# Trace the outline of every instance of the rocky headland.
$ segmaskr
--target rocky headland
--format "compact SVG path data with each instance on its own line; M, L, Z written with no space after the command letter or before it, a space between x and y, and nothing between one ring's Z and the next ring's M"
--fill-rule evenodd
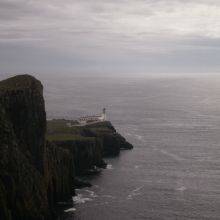
M56 215L56 208L59 202L66 201L74 195L76 187L89 186L90 184L86 182L82 182L79 177L85 175L96 173L106 166L103 157L115 156L119 155L121 149L133 149L132 145L127 142L115 129L110 122L102 122L85 126L68 126L72 122L62 119L57 119L46 121L46 115L43 94L43 87L40 81L29 75L19 75L0 82L0 219L9 220L20 219L24 220L33 219L39 220L50 219L54 219Z

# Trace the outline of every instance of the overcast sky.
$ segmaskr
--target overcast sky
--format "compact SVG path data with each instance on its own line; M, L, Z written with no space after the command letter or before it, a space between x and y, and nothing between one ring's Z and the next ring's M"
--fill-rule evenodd
M0 0L0 74L8 72L12 73L35 72L62 73L66 72L79 73L99 72L104 74L109 73L127 73L174 72L220 72L220 0L214 0L89 0Z

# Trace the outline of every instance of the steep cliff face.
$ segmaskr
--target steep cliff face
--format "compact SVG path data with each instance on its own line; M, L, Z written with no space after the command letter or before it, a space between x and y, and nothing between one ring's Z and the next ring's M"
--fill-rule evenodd
M88 170L92 169L96 166L97 167L103 168L107 165L106 164L103 160L102 149L102 145L100 141L98 139L89 137L90 138L85 138L81 137L83 138L76 138L71 140L67 140L57 141L54 142L56 145L69 150L73 156L74 160L75 167L75 171L76 175L81 175L85 174L89 171Z
M72 156L64 149L45 143L46 118L43 95L43 88L40 82L33 77L26 75L21 75L0 82L0 174L0 215L1 219L45 219L50 217L56 202L67 196L71 196L74 192L73 188L74 172L74 161Z
M21 150L28 157L31 159L40 172L44 172L43 171L45 148L46 115L45 111L43 95L43 87L41 83L37 80L31 76L27 75L20 75L0 82L0 101L4 107L6 112L9 119L12 124L13 130L16 137Z
M72 154L66 149L58 147L55 145L47 141L46 146L46 156L47 160L46 161L45 176L45 180L47 188L47 194L48 198L49 206L53 209L57 202L63 201L71 197L74 193L74 181L75 173L74 160Z
M44 183L43 178L39 171L32 165L20 149L19 141L18 141L14 132L12 124L8 118L2 105L0 105L0 172L0 219L30 219L28 218L37 219L41 219L45 216L47 216L48 208L46 194L46 189Z
M102 122L86 126L86 128L88 132L84 132L86 136L93 136L100 139L103 145L103 156L106 157L113 156L117 156L120 152L120 150L125 149L131 149L134 147L129 143L127 142L125 138L120 135L109 121L105 121L107 122Z

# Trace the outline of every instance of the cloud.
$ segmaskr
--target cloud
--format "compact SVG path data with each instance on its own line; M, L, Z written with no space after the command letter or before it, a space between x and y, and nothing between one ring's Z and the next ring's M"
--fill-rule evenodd
M220 18L220 4L218 0L187 0L183 1L177 0L120 0L116 1L108 0L68 0L64 1L58 0L46 0L42 1L30 0L0 0L0 60L5 60L6 55L2 51L8 48L7 59L16 60L16 56L22 56L31 59L30 54L32 57L32 69L37 68L35 63L40 64L43 53L48 55L44 57L44 64L45 68L53 70L52 60L60 60L60 67L67 66L74 68L76 67L82 69L86 66L92 68L99 65L104 67L111 68L110 65L114 66L132 65L133 70L134 68L140 66L150 65L154 64L156 69L161 63L161 68L168 65L172 69L173 64L166 57L177 56L174 61L181 64L178 60L183 59L188 62L192 66L198 65L198 62L193 63L189 61L190 54L201 53L202 50L207 52L206 60L207 66L213 65L213 54L220 56L219 50L220 28L219 22ZM10 69L5 61L0 61L0 64L5 67L5 70ZM25 65L24 60L19 60L20 66ZM70 63L64 62L65 59ZM167 64L163 62L166 60Z

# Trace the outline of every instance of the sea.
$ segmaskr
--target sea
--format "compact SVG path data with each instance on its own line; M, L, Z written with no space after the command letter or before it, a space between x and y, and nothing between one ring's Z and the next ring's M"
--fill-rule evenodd
M47 118L61 118L74 119L80 116L101 113L103 107L107 108L107 117L115 127L128 141L134 145L134 149L130 151L122 151L119 157L105 159L109 166L99 174L88 178L93 187L77 190L77 196L73 197L73 206L65 210L64 219L69 220L175 220L220 220L220 74L184 74L164 75L118 76L105 75L93 76L58 75L48 74L40 77L44 85L44 93L46 102Z

